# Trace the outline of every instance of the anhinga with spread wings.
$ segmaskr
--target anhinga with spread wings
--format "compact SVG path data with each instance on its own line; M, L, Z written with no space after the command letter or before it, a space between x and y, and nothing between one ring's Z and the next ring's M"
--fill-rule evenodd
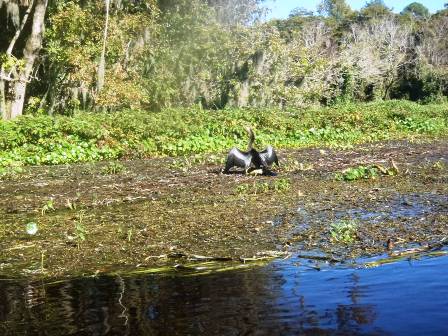
M272 146L268 146L265 150L261 151L260 152L253 148L253 144L255 140L255 135L251 128L247 127L246 130L249 135L249 140L248 147L247 151L242 151L236 147L232 148L228 154L225 168L223 169L223 173L228 173L232 167L244 168L246 174L250 168L254 168L257 170L262 169L263 173L267 171L270 166L274 163L278 164L278 158L274 149Z

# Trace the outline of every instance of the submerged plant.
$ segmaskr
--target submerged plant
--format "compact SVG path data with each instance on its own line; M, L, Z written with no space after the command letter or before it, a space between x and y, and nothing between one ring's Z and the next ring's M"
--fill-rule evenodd
M332 240L339 243L350 244L354 242L356 238L356 234L358 227L358 223L353 220L345 220L337 222L330 224L330 232Z

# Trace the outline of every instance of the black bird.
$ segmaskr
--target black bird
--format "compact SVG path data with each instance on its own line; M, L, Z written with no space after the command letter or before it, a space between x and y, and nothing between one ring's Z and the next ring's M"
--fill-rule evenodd
M253 144L255 140L255 136L251 128L245 128L249 135L249 140L248 147L247 151L242 151L235 147L231 149L228 154L225 168L223 169L223 173L228 173L232 167L244 168L246 175L251 167L252 167L258 170L262 169L264 174L273 163L279 165L278 158L274 149L272 146L268 146L265 150L259 152L253 148Z

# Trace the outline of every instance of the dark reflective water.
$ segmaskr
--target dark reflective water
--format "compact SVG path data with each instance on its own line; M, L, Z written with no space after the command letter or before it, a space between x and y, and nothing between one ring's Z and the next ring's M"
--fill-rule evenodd
M268 266L242 271L225 272L202 276L171 276L105 277L75 280L48 285L35 283L0 281L0 335L7 335L448 335L448 256L394 263L371 269L358 269L320 265L322 270L317 271L307 266L307 262L293 258L272 263Z

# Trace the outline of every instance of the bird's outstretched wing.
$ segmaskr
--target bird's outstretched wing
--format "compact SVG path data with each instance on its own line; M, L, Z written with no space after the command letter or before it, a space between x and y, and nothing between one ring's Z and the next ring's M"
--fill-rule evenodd
M228 173L231 168L234 167L243 168L247 169L250 167L251 163L251 154L248 152L244 152L236 148L232 148L227 156L226 165L223 171L224 173Z
M269 167L274 163L276 163L277 167L279 165L278 160L277 154L272 146L268 146L265 150L259 152L260 157L264 165L264 166Z

